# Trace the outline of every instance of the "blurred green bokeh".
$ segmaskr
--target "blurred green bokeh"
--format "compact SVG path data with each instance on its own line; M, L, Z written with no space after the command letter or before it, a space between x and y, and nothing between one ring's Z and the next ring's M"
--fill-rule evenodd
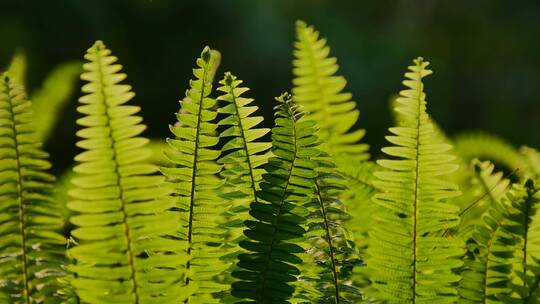
M422 56L431 62L435 74L427 80L429 111L449 134L472 129L480 129L500 135L516 145L540 146L540 2L536 0L506 1L496 0L421 0L334 1L330 0L204 0L57 0L53 1L33 0L16 1L0 0L0 67L5 67L16 49L24 49L28 57L27 85L30 93L38 88L47 72L63 61L79 59L94 40L102 39L121 60L137 95L135 102L143 107L143 115L149 127L147 135L153 137L168 136L168 123L174 121L173 115L187 86L194 60L206 44L223 52L222 65L218 75L230 70L244 80L268 118L271 113L273 97L290 88L292 49L295 19L302 19L315 26L329 40L333 55L338 57L342 73L349 81L347 89L352 92L362 111L359 126L367 129L366 141L372 145L372 152L377 154L391 121L388 105L389 98L403 87L400 83L406 67L415 56ZM73 96L73 101L46 147L51 152L58 171L70 164L75 151L75 104L77 96Z

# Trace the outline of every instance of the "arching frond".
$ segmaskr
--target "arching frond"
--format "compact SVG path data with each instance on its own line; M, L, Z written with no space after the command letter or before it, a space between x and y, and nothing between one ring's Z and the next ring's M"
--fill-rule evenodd
M232 295L241 299L238 303L280 304L288 303L294 292L294 283L300 273L297 265L303 261L297 256L305 250L299 245L305 240L305 231L303 224L309 212L304 206L311 200L313 194L314 180L316 176L315 165L311 158L319 154L318 145L314 121L305 118L304 114L286 94L277 99L279 103L275 108L275 126L272 130L272 151L275 156L271 157L265 167L265 173L257 195L258 201L251 204L250 213L253 219L246 221L247 229L244 233L248 239L240 242L240 246L251 253L240 254L238 265L240 270L233 272L233 276L241 281L232 284Z
M118 61L100 40L87 50L82 79L88 82L82 89L84 96L79 99L82 105L78 107L78 112L85 115L76 121L83 128L76 133L81 138L76 145L84 150L74 158L78 164L74 167L73 188L68 192L73 199L67 206L77 213L70 221L78 227L71 232L77 243L69 252L76 262L70 268L75 275L72 283L82 301L86 303L172 303L181 301L189 292L181 287L180 281L182 274L180 266L186 259L184 251L185 247L173 237L177 234L178 214L170 211L175 202L170 196L171 189L165 186L163 177L155 174L158 169L147 161L150 151L144 148L149 140L140 136L145 127L140 116L134 115L141 110L138 106L126 105L134 96L129 85L120 84L127 76L120 72L122 66L114 62Z
M497 136L483 132L468 132L460 134L453 139L456 151L460 157L467 161L477 158L481 160L488 160L496 164L503 166L510 171L517 169L519 174L525 177L529 175L528 168L522 157L517 150L517 149L505 140Z
M36 116L35 120L37 135L40 141L45 142L49 139L53 130L62 111L71 100L77 84L78 77L82 71L82 62L76 61L72 61L61 64L53 69L47 76L39 89L32 95L34 111L41 114Z
M31 105L23 88L7 74L0 75L0 303L40 303L54 296L60 287L57 278L63 274L61 267L65 262L64 256L65 238L59 233L64 223L60 211L51 197L50 192L54 183L54 177L47 172L51 166L45 153L35 135Z
M461 277L454 274L453 270L461 266L460 255L464 252L462 244L459 240L440 236L440 231L458 225L457 208L445 201L450 198L459 195L458 187L443 179L457 168L451 161L455 158L446 152L452 148L448 144L439 142L426 111L426 102L422 78L432 73L426 68L429 63L418 57L405 75L407 79L403 82L407 89L400 92L401 97L397 101L399 106L394 109L403 114L403 123L398 127L390 128L391 135L385 138L394 145L381 150L394 159L383 159L376 162L386 170L373 173L378 179L375 184L383 191L373 197L379 208L375 215L376 221L370 234L367 265L371 270L373 284L377 288L379 297L389 303L455 303L457 299L457 283Z
M229 266L219 259L224 253L220 247L225 233L221 215L227 208L227 202L216 194L223 183L219 177L222 167L217 161L221 152L216 146L219 140L217 132L217 101L211 97L213 77L219 61L219 53L206 47L196 62L197 67L193 71L194 78L190 82L190 88L186 91L186 96L180 103L181 107L177 115L178 123L169 127L175 138L167 139L170 149L164 153L169 162L168 167L162 167L161 171L168 179L175 192L176 205L181 216L178 226L179 230L179 237L186 247L188 256L181 266L186 273L182 284L186 286L197 286L198 290L194 295L189 297L186 303L196 303L207 304L220 302L216 294L227 290L227 285L216 282L216 278Z
M310 118L316 121L320 127L320 138L325 145L325 149L333 155L344 153L359 160L369 159L368 144L359 143L366 131L362 129L352 131L356 124L360 113L356 106L356 102L351 100L352 95L343 91L346 85L345 77L335 75L338 69L336 57L329 57L330 49L326 44L326 39L319 37L319 33L311 26L302 21L296 21L296 38L293 65L293 73L295 77L293 81L293 94L298 104L304 106Z
M312 201L306 206L310 213L307 224L308 248L309 259L305 261L301 268L303 277L310 283L317 292L307 296L308 303L319 303L323 304L334 303L356 303L362 300L362 292L352 283L352 273L355 267L362 263L355 246L352 235L343 225L351 219L339 197L346 188L346 180L338 173L335 165L328 154L315 158L317 177L315 181L315 194Z

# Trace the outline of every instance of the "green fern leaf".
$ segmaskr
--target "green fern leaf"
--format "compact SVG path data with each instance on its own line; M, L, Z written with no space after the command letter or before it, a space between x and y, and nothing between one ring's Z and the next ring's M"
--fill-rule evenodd
M508 213L508 207L506 201L501 201L497 200L490 204L488 210L482 218L482 222L473 226L473 231L468 242L468 253L461 273L462 279L460 282L460 294L461 298L459 303L507 303L502 298L510 296L510 290L507 283L511 270L511 266L509 262L512 258L516 239L504 226Z
M41 149L41 144L36 138L30 101L27 98L23 87L19 85L7 74L0 76L0 303L41 303L55 294L60 287L56 278L63 275L61 267L65 261L64 256L65 238L58 233L63 225L63 220L55 202L51 198L50 194L55 178L46 172L51 166L47 159L48 155Z
M536 175L540 175L540 151L537 150L533 148L525 146L520 147L520 154L524 157L524 161L526 162L528 167L532 173Z
M22 85L26 85L26 75L28 62L26 54L23 50L16 50L6 70L9 74L11 78Z
M311 26L302 21L297 21L296 26L297 40L295 47L293 65L293 73L295 77L293 81L293 94L298 104L304 106L309 117L319 124L321 141L326 144L325 148L332 155L344 153L361 160L369 158L368 144L358 143L365 135L365 130L361 129L351 131L357 122L360 113L356 108L356 103L351 100L351 93L342 92L346 85L345 77L335 75L338 69L336 57L328 57L331 49L326 44L326 39L319 37L319 33Z
M85 151L75 156L78 163L74 168L73 188L68 192L73 199L67 206L77 213L69 220L78 227L71 232L77 243L68 253L76 260L70 268L75 275L72 283L82 301L86 303L171 303L181 301L189 291L182 288L180 281L182 274L179 264L185 261L184 246L172 237L176 235L179 219L177 213L171 211L175 203L170 194L172 190L165 186L163 177L155 174L158 169L147 161L151 151L144 149L149 140L139 136L145 129L140 116L134 116L141 108L127 104L134 96L129 85L121 84L127 75L120 73L121 65L115 64L117 60L100 40L87 51L82 79L88 82L82 89L84 96L80 98L79 112L85 115L76 122L83 128L76 134L81 138L76 145Z
M224 93L217 99L227 103L218 111L227 116L218 123L226 128L219 136L228 139L221 150L226 154L218 161L226 167L222 174L227 183L226 187L231 190L223 197L230 198L234 205L232 212L241 218L232 219L232 221L244 220L251 202L259 202L255 192L258 191L263 172L262 166L266 164L270 154L268 152L272 144L259 140L271 130L267 128L254 128L264 120L262 116L250 116L259 108L255 106L249 106L254 100L240 96L249 89L241 86L242 82L230 73L226 73L224 79L219 82L222 86L217 89Z
M183 282L185 286L195 285L199 288L196 293L188 299L187 303L202 303L206 304L218 302L217 294L226 290L227 286L216 281L216 277L221 274L229 266L219 259L223 254L221 244L223 240L225 231L221 214L228 208L227 201L218 196L218 189L222 187L223 181L218 177L223 167L216 162L221 152L216 146L220 138L216 132L218 126L215 120L218 114L216 109L217 101L211 97L213 77L217 68L219 53L206 47L197 61L197 68L193 70L194 80L190 80L190 89L186 92L186 96L181 102L181 109L177 115L178 123L170 128L176 138L167 140L171 148L165 154L171 165L161 168L161 172L167 177L175 191L176 204L181 216L179 223L180 238L187 248L187 258L181 266L186 273Z
M233 276L241 281L232 284L232 293L235 297L245 299L237 303L281 304L288 303L294 292L294 283L300 273L297 265L303 261L297 256L305 250L300 245L305 239L305 230L302 226L309 211L303 206L312 199L314 182L316 176L315 165L311 158L318 155L318 138L314 135L316 123L312 120L307 119L287 94L277 98L279 103L275 108L275 126L272 130L272 151L275 156L271 157L265 167L265 173L257 195L258 201L251 204L250 215L254 218L245 222L248 228L244 232L248 239L240 242L240 246L251 253L240 254L238 265L240 270L233 272Z
M452 272L462 264L458 257L465 251L460 240L439 236L439 231L456 226L459 222L457 208L444 202L448 199L460 195L456 186L442 179L457 168L451 161L455 158L446 152L452 147L447 144L438 142L438 138L426 112L426 102L422 78L432 73L426 68L429 63L418 57L405 75L407 79L403 82L407 89L400 92L401 97L396 102L400 105L394 109L403 114L403 121L400 127L389 128L392 135L386 137L388 141L395 145L381 149L384 153L396 159L380 159L377 163L386 170L374 173L379 180L374 183L384 192L375 195L373 199L379 206L379 210L376 214L376 222L370 234L367 265L371 270L373 283L379 292L379 297L389 303L454 303L458 300L456 284L460 278Z
M310 281L317 293L306 295L307 303L337 303L355 303L362 299L362 292L351 283L353 269L362 263L356 250L352 235L343 225L351 219L339 197L346 188L346 180L338 173L337 169L330 156L323 155L315 158L317 177L315 181L315 194L313 200L305 206L311 211L308 217L307 230L309 259L305 261L301 268L303 279ZM299 286L305 285L304 281Z
M524 185L516 185L509 194L508 198L511 203L510 213L504 225L504 229L510 232L517 240L516 245L511 249L514 253L514 259L511 261L513 273L509 285L513 291L511 299L505 299L507 303L538 303L540 299L540 200L540 178L536 176L532 179L528 179Z
M466 132L455 137L453 141L455 145L456 152L467 162L477 158L481 160L488 160L494 163L502 166L510 171L518 169L518 174L525 178L530 176L530 172L527 164L517 150L517 149L505 140L497 136L483 132Z
M35 119L37 134L40 141L45 142L49 139L59 117L61 112L70 101L76 86L78 83L77 79L82 70L82 63L77 61L63 63L56 67L48 74L40 88L32 95L34 109L36 113L41 113Z
M462 196L455 200L461 209L459 214L461 219L458 229L458 234L463 238L468 239L468 234L473 227L482 221L482 215L488 211L492 205L496 205L505 195L509 188L510 182L507 178L505 178L502 172L495 172L495 167L490 161L480 161L474 158L469 169L472 173L463 186L466 190Z

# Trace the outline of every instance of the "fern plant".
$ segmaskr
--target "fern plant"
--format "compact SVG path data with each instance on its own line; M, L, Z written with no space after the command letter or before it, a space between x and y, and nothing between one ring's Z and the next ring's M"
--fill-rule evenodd
M251 203L250 208L251 219L245 222L247 229L244 233L248 239L240 242L241 247L251 253L239 254L237 266L241 269L233 272L233 276L241 280L232 284L232 294L237 298L250 299L239 303L288 303L294 292L294 283L300 273L297 265L303 261L297 256L305 250L300 245L305 239L305 230L303 226L306 217L309 213L305 206L311 199L313 191L313 181L316 176L314 163L310 158L319 154L317 137L314 135L316 122L305 118L304 114L292 100L289 95L285 94L277 98L279 104L275 108L275 126L272 130L272 152L274 156L269 159L257 196L260 201Z
M56 296L60 286L57 278L64 273L62 267L65 263L63 248L66 242L59 232L63 225L61 213L56 204L51 198L50 192L54 183L54 177L47 172L51 166L48 160L48 155L43 151L35 133L31 103L27 98L23 87L5 73L0 76L0 277L0 303L40 303Z
M76 145L84 150L75 159L78 163L74 168L73 187L69 193L74 199L67 205L78 214L71 217L71 222L78 227L71 232L77 243L68 253L76 260L69 268L75 275L71 283L83 303L170 303L181 301L186 295L186 291L179 282L182 274L178 265L185 261L184 245L176 239L179 215L171 210L175 203L170 195L171 189L165 186L162 177L156 174L157 168L146 161L150 151L144 148L148 140L139 136L145 129L141 117L133 115L140 111L139 107L127 104L134 96L129 85L120 84L127 76L120 72L121 68L116 59L100 40L87 50L82 79L88 82L81 90L87 94L80 98L79 112L85 115L76 122L83 128L76 133L81 138Z
M25 76L25 56L16 55L9 69L16 77L0 76L0 303L127 304L177 303L341 304L350 303L540 303L540 152L530 147L515 148L496 137L475 133L454 138L458 159L449 153L452 141L428 114L423 79L432 73L422 58L416 59L405 75L405 89L392 102L395 120L382 159L370 162L366 144L361 143L365 131L356 128L359 113L343 78L324 38L312 27L299 20L293 62L293 95L284 94L278 98L270 143L264 138L271 130L260 126L263 120L241 80L227 72L214 93L213 81L222 56L207 46L201 54L171 130L173 138L148 140L141 135L146 129L138 107L130 104L134 96L116 59L100 40L88 49L81 79L85 81L77 110L80 114L77 146L82 150L75 158L76 165L55 184L55 178L46 172L51 166L40 142L48 137L59 113L51 109L64 105L74 84L73 77L81 67L74 62L53 73L36 95L38 116L33 116L30 103L21 85Z
M459 258L464 253L463 245L459 240L441 236L440 231L456 226L459 222L456 208L444 201L459 194L457 187L441 179L457 168L451 162L453 157L446 152L452 147L447 144L438 142L431 123L426 112L426 102L422 79L433 72L426 68L429 63L418 57L405 75L407 79L403 82L407 89L400 92L399 105L394 110L403 114L403 121L400 127L389 128L392 135L386 137L394 146L383 148L383 153L396 158L378 160L378 164L386 170L374 173L379 180L375 182L383 192L374 196L374 201L379 207L376 216L376 222L370 234L369 258L367 262L371 270L373 284L377 288L379 298L391 303L455 303L457 299L457 283L461 278L453 272L462 264Z
M218 113L216 108L217 100L211 97L212 83L219 61L219 53L206 47L197 61L197 67L193 71L195 79L190 81L190 87L181 103L181 108L177 115L178 123L170 128L175 138L168 139L170 150L165 152L170 165L161 168L161 172L168 178L170 184L175 190L174 196L180 219L178 225L179 237L186 249L187 256L180 266L184 272L181 284L187 287L195 285L196 292L187 298L186 303L218 303L219 299L217 294L226 290L227 285L219 283L215 279L229 266L219 259L223 254L221 246L225 231L222 213L227 209L227 201L219 198L217 191L224 184L218 176L223 167L217 161L221 153L216 146L219 140L216 118Z

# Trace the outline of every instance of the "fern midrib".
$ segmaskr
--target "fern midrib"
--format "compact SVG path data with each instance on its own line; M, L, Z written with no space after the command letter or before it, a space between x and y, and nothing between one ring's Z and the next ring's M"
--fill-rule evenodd
M6 83L6 93L9 105L9 112L13 122L9 125L12 132L14 143L16 165L17 183L17 195L19 210L18 214L19 218L19 227L21 239L23 278L23 296L26 304L30 304L30 293L29 282L28 265L26 244L27 240L25 228L25 209L24 190L22 187L23 181L21 167L19 145L17 137L17 132L15 127L16 121L15 117L16 117L13 107L13 102L14 96L11 96L12 88L7 80Z
M122 180L120 176L118 158L117 160L116 141L114 138L114 131L110 123L111 117L109 112L110 108L107 102L107 96L104 90L104 73L102 67L101 55L97 51L96 54L96 62L98 67L98 71L100 87L100 91L99 91L106 109L106 128L110 130L111 147L113 155L112 156L112 160L114 164L114 173L117 185L119 189L119 198L122 203L121 209L123 220L122 224L123 224L124 235L126 239L128 262L132 284L132 291L135 304L140 304L139 288L137 280L135 264L135 260L132 247L132 242L129 224L127 221L129 217L125 208L126 202L124 195L124 190L122 184Z
M422 97L423 86L421 81L422 77L420 68L417 74L418 74L420 85L418 89L418 94L417 99L418 103L417 114L418 112L417 121L416 131L415 164L415 186L413 199L414 203L413 232L413 271L412 294L412 303L415 304L416 302L416 290L417 278L416 274L417 260L417 231L418 209L419 172L419 158L420 136L420 131L422 112Z
M239 107L237 103L237 97L234 93L234 89L231 84L230 88L234 106L236 114L238 118L238 122L243 146L246 156L246 162L248 166L251 183L250 187L252 191L252 198L254 202L258 203L258 199L256 195L256 184L253 167L247 144L246 138L244 130L241 115L240 117Z
M277 228L277 224L281 215L287 194L288 187L290 186L290 181L295 162L297 158L298 142L296 125L296 121L293 114L291 117L293 121L293 132L294 144L293 159L290 166L287 177L281 202L279 209L272 226L273 230L272 237L268 252L267 257L265 264L264 270L261 274L263 278L261 282L261 293L259 299L264 302L264 296L266 289L267 274L268 268L274 247L274 245L276 238Z
M186 262L186 273L189 274L190 267L191 263L192 243L193 239L193 222L194 214L195 194L195 190L198 159L198 154L200 142L200 133L203 107L204 99L205 98L204 93L206 88L206 84L208 72L208 66L210 61L207 61L203 69L203 75L201 83L201 87L199 101L199 105L197 119L194 150L193 159L193 163L191 179L190 200L189 212L188 219L188 245L187 252L188 258ZM190 279L189 275L186 275L185 282L186 285L189 285ZM190 296L183 302L185 303L189 303Z
M337 268L334 247L330 230L327 217L326 209L323 202L323 199L319 183L318 177L315 182L316 189L321 211L324 221L325 230L327 241L329 246L329 250L331 263L331 267L333 278L333 282L335 289L335 304L340 304L340 294L338 278L337 273Z

